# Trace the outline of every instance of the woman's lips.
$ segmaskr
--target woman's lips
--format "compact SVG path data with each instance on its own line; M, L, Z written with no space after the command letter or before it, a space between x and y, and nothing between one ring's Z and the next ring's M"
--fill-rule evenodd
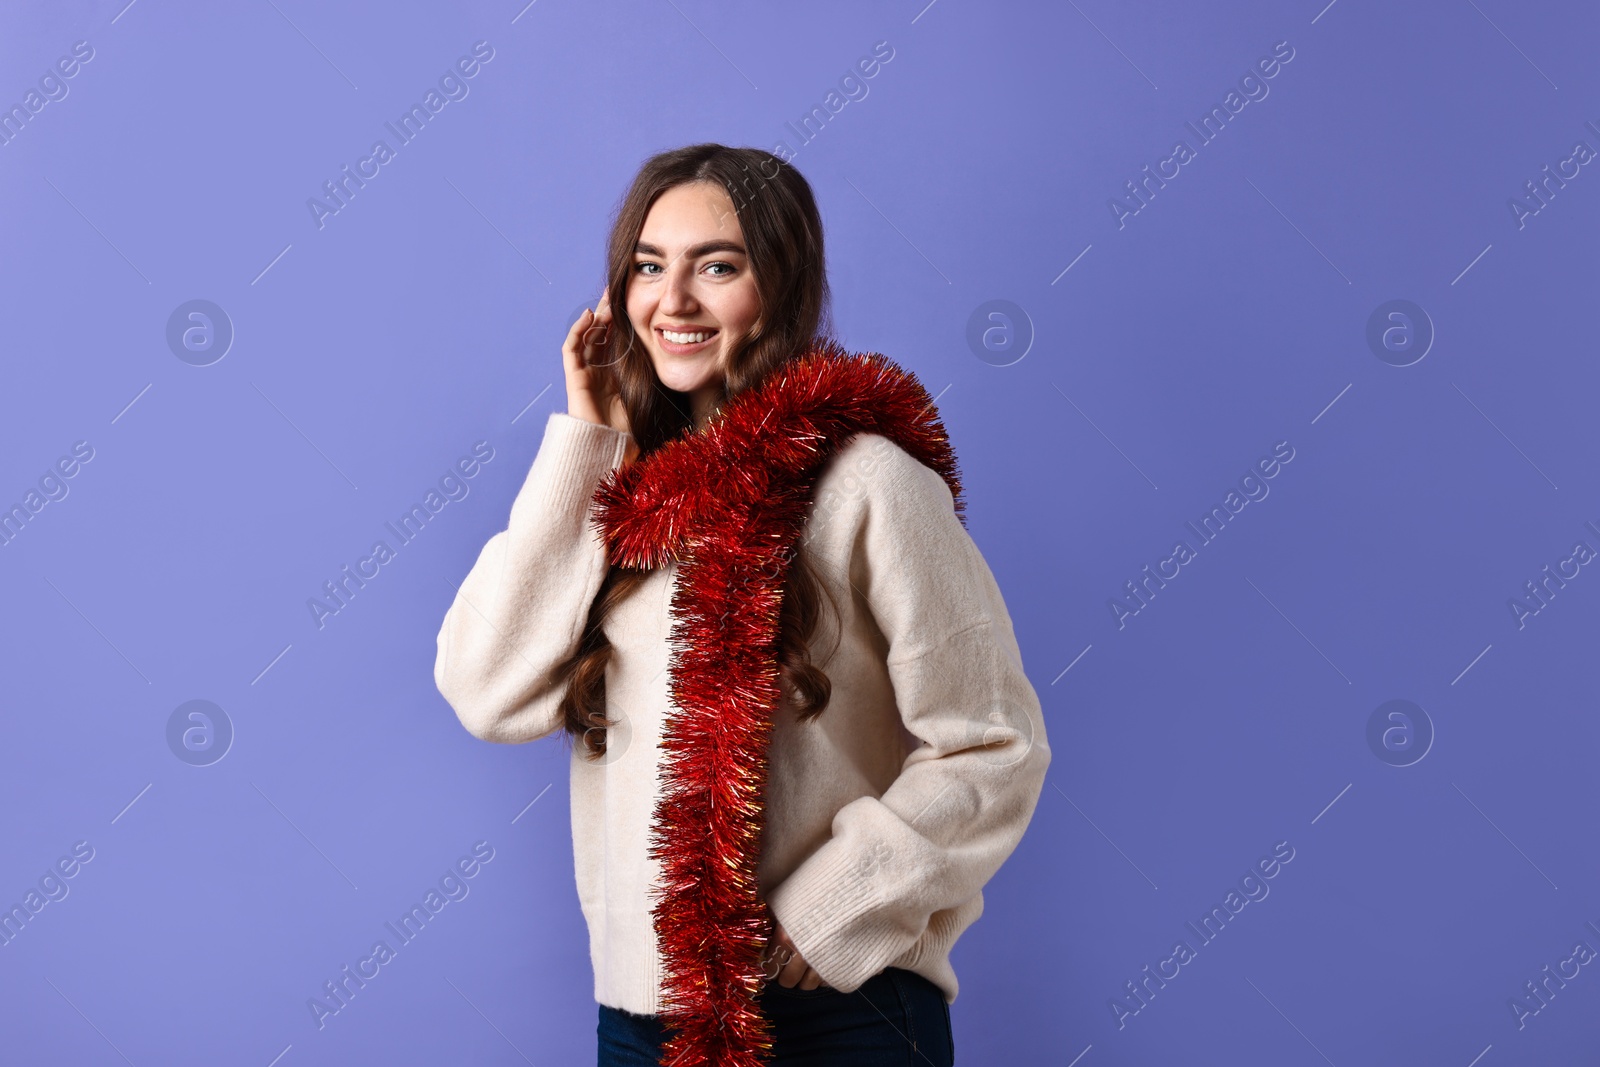
M700 330L672 331L686 333L710 333L704 341L686 344L680 344L667 339L663 330L658 327L656 331L660 345L667 353L677 355L691 354L700 351L717 339L720 330Z

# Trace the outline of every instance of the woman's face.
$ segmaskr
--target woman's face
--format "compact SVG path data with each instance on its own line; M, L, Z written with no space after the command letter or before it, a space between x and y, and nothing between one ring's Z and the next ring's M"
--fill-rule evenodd
M703 181L674 186L660 195L648 212L637 243L626 298L626 310L636 333L643 340L660 381L668 388L690 394L697 422L708 414L726 372L727 356L759 321L760 300L734 207L726 191L715 182Z

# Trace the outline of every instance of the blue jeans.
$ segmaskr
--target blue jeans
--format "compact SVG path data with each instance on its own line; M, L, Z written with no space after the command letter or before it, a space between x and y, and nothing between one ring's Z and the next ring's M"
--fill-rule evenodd
M761 994L761 1007L774 1026L774 1067L952 1067L953 1043L948 1006L940 989L928 979L905 969L889 967L866 981L857 991L848 994L824 987L809 991L784 987L775 980L767 982ZM659 1015L637 1015L600 1004L598 1026L598 1067L656 1067L667 1030Z

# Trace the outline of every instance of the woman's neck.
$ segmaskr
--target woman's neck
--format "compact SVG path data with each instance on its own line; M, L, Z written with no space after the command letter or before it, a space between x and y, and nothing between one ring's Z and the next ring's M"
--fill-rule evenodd
M718 403L722 397L722 386L712 384L690 394L692 418L696 432L702 430L717 410Z

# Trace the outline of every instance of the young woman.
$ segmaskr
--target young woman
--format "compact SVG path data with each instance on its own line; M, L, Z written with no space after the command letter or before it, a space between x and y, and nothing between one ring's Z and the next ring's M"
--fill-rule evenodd
M488 742L524 743L562 730L571 743L571 815L578 893L590 936L601 1064L852 1065L953 1063L948 1006L958 992L949 949L983 909L982 887L1016 846L1035 808L1050 757L1042 718L998 585L966 530L954 457L927 394L912 375L880 356L848 354L830 339L821 221L808 183L791 167L764 151L701 143L650 158L634 180L612 226L603 299L571 325L563 350L568 411L553 414L505 529L488 540L439 631L435 681L467 730Z

